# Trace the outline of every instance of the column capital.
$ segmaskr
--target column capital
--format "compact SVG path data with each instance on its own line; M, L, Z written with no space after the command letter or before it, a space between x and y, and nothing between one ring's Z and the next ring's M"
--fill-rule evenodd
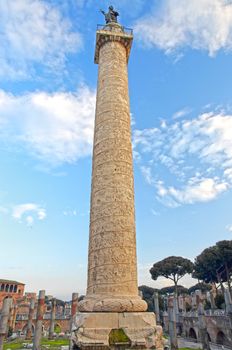
M133 39L133 30L121 26L120 24L116 23L109 23L109 24L102 26L104 25L98 25L96 35L96 45L95 50L94 63L98 64L99 62L99 56L100 48L106 43L110 41L120 42L126 49L127 55L127 61L128 63L131 48Z

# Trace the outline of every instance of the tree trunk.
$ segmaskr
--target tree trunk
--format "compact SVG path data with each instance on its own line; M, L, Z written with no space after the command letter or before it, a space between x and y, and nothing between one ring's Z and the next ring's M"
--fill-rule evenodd
M227 280L228 288L231 296L232 298L232 293L231 289L230 278L229 271L227 263L225 263L225 267Z
M177 283L179 282L175 281L174 280L175 286L175 293L177 300L178 298L178 290Z
M178 281L175 281L174 279L175 287L175 298L176 296L178 310L179 310L179 306L178 291Z
M223 295L224 295L224 286L222 282L221 276L218 272L217 275L218 283L220 284Z

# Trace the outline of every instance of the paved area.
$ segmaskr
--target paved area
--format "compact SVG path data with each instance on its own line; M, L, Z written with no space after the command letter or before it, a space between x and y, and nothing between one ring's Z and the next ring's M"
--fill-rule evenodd
M178 338L178 344L180 348L184 348L197 349L202 349L202 347L201 343L199 343L193 342L183 338Z

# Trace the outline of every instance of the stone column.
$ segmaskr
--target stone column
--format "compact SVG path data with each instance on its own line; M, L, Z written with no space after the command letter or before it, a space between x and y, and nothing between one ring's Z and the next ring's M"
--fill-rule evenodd
M202 345L203 350L210 350L209 341L207 332L207 328L205 318L205 316L203 304L201 299L197 299L200 300L197 302L198 306L198 316L199 334Z
M76 324L76 330L72 334L72 341L73 347L83 349L91 344L95 349L104 345L107 349L122 338L127 342L126 346L137 347L154 347L162 349L162 327L156 326L154 313L145 313L148 304L138 295L135 221L133 165L131 138L131 127L128 88L128 79L127 64L133 38L132 31L127 31L120 25L116 23L109 23L97 32L95 58L95 63L99 64L93 151L90 223L88 263L88 276L86 297L79 304L79 312Z
M26 339L31 339L32 337L32 324L35 308L35 299L33 298L31 298L30 303L28 318L27 328L26 335Z
M159 296L158 292L154 292L153 297L154 311L156 315L156 319L157 323L160 323L160 317L159 302Z
M49 339L53 339L54 337L55 320L56 316L56 299L52 299L51 317L50 321L49 334Z
M169 325L168 313L169 312L165 311L163 313L163 325L164 331L168 333Z
M45 291L43 290L42 289L39 293L38 303L37 308L36 323L34 336L33 343L33 350L40 350L40 346L42 335L42 331L43 317L45 309Z
M169 328L169 333L171 350L174 350L178 349L177 331L176 322L176 313L174 307L174 299L173 297L169 297L168 300L168 310Z
M4 340L7 335L8 329L8 324L10 316L10 311L12 303L12 299L10 298L5 298L3 302L1 313L0 326L0 350L4 349L3 348L3 344Z
M16 305L12 305L12 309L10 319L10 327L11 327L13 332L14 332L16 320L18 306Z
M224 296L226 308L226 313L228 314L232 314L232 301L229 289L225 289L224 292Z
M208 292L210 293L210 299L211 309L214 310L216 309L215 299L213 291Z
M90 223L87 297L79 303L79 311L131 312L136 311L146 311L147 303L138 296L135 227L134 196L133 163L132 155L130 113L128 90L127 62L133 37L123 31L122 27L117 24L109 24L102 31L98 31L95 56L95 62L99 64L93 152Z
M178 301L178 297L175 295L173 299L173 305L175 316L176 321L178 324L179 320L179 310Z
M71 309L70 326L70 331L71 333L75 320L78 309L78 293L73 293L72 296L72 304Z

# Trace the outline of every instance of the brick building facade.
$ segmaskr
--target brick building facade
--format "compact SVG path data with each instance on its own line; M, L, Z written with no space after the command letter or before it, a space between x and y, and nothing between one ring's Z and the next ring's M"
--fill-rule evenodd
M20 282L10 280L0 279L0 308L2 307L2 303L5 298L10 296L11 297L13 298L14 302L15 302L20 299L23 298L24 294L25 284L24 284Z

